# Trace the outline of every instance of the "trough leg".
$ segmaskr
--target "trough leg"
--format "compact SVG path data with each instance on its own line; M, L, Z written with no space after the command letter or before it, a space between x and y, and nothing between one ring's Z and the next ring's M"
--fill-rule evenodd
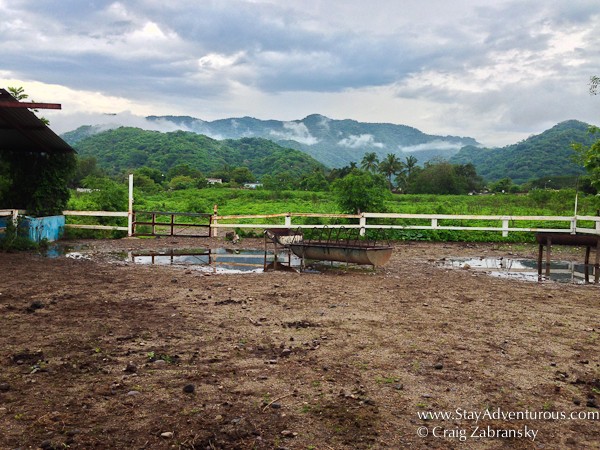
M585 260L584 263L584 279L585 283L589 283L589 271L590 265L589 263L591 248L590 246L586 246Z
M544 244L540 242L538 250L538 259L537 263L538 273L538 281L541 281L542 275L542 264L543 256Z
M600 278L600 236L596 242L596 262L594 265L594 269L596 272L594 276L594 283L598 283L598 279Z
M547 240L546 263L545 270L545 274L548 278L550 276L551 256L551 248L552 242L550 237L548 237Z

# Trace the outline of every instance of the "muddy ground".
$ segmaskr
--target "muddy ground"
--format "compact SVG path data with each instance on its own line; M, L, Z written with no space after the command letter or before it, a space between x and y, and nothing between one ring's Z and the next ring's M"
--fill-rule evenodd
M92 259L48 258L33 254L0 254L0 448L91 449L379 449L428 448L519 449L600 448L600 422L597 417L600 398L600 351L600 286L548 282L536 283L495 278L474 270L448 269L435 263L445 256L535 256L536 247L482 244L397 243L391 262L376 271L331 269L321 273L283 273L212 275L184 267L141 266L115 262L103 256L114 249L223 246L224 240L159 239L155 240L84 241L75 243L94 255ZM554 257L583 259L583 250L566 251ZM571 420L557 416L574 412L597 416ZM262 248L262 241L245 240L238 246ZM435 412L454 413L447 421L433 416ZM425 420L418 414L433 413Z

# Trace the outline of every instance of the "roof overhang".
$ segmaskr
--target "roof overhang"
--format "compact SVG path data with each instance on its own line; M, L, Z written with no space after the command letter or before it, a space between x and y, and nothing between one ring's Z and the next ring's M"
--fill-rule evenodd
M29 109L61 109L61 104L26 102L20 102L4 89L0 89L0 151L14 151L44 153L59 153L76 152L73 148L57 135Z

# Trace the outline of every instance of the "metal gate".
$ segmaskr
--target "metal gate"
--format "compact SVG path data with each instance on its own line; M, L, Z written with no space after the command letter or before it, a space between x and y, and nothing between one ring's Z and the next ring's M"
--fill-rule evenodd
M194 237L211 237L211 230L212 214L208 213L165 212L149 211L134 211L133 215L132 228L133 236L171 236ZM176 223L176 217L182 219Z

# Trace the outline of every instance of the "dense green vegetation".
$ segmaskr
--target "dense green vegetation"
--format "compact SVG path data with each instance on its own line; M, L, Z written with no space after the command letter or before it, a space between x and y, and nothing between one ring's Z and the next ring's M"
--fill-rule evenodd
M585 173L585 169L576 157L576 153L571 146L575 143L580 143L584 145L591 145L595 139L588 133L589 125L578 121L565 121L538 135L533 136L516 144L499 149L487 149L470 146L462 148L456 155L448 160L453 163L460 164L473 163L479 175L489 182L509 177L516 185L535 179L544 179L550 180L554 177L568 175L577 176Z
M391 152L401 159L413 154L417 157L421 164L434 157L449 157L464 145L478 145L475 139L467 137L430 135L410 126L386 123L366 123L348 119L336 120L317 114L312 114L303 119L287 122L276 120L262 120L250 117L232 118L217 120L209 122L186 116L164 116L160 117L150 116L149 120L169 123L202 134L233 139L239 139L247 136L260 137L274 141L283 146L300 150L329 167L342 167L360 159L365 152L375 152L380 159ZM88 128L87 133L95 130Z
M455 166L473 166L477 175L489 184L509 178L513 186L544 178L546 183L560 176L576 177L585 173L582 161L577 159L573 144L589 146L596 140L588 132L589 125L574 120L561 123L544 132L507 147L490 149L478 147L476 141L465 138L428 136L413 128L387 124L366 124L349 120L335 121L322 116L312 115L302 120L288 123L247 118L206 122L187 117L152 118L169 121L195 131L163 133L132 128L121 128L102 132L98 127L82 127L62 136L76 147L83 158L94 157L101 168L111 175L146 167L158 170L164 175L174 166L186 165L208 176L216 176L228 180L231 170L241 167L246 167L253 178L284 189L301 187L294 181L308 173L326 169L319 161L327 161L330 167L341 168L343 163L351 166L362 159L361 168L372 172L375 167L388 178L390 185L405 192L425 192L422 188L409 183L404 170L394 167L399 161L412 163L403 169L420 169L445 160ZM464 182L457 182L452 175L447 189L436 189L430 192L463 193ZM442 142L455 149L442 151L421 150L437 142ZM203 132L212 135L227 136L235 138L219 141L197 133ZM447 178L449 165L445 169ZM264 136L250 138L243 136ZM409 152L400 149L414 149Z
M195 133L180 131L166 133L124 127L113 130L106 131L78 141L74 145L81 158L96 158L98 166L112 176L144 167L148 167L166 174L175 166L186 165L208 176L228 174L233 168L246 167L253 175L255 181L266 174L273 175L282 173L292 177L298 177L316 170L321 170L325 167L301 151L284 148L269 140L257 138L245 138L235 141L231 140L219 141Z
M0 186L5 185L4 189L0 188L0 209L22 209L34 216L46 216L60 214L65 208L70 195L67 185L76 164L75 155L71 153L49 154L17 151L13 152L0 152L0 179L4 179Z

